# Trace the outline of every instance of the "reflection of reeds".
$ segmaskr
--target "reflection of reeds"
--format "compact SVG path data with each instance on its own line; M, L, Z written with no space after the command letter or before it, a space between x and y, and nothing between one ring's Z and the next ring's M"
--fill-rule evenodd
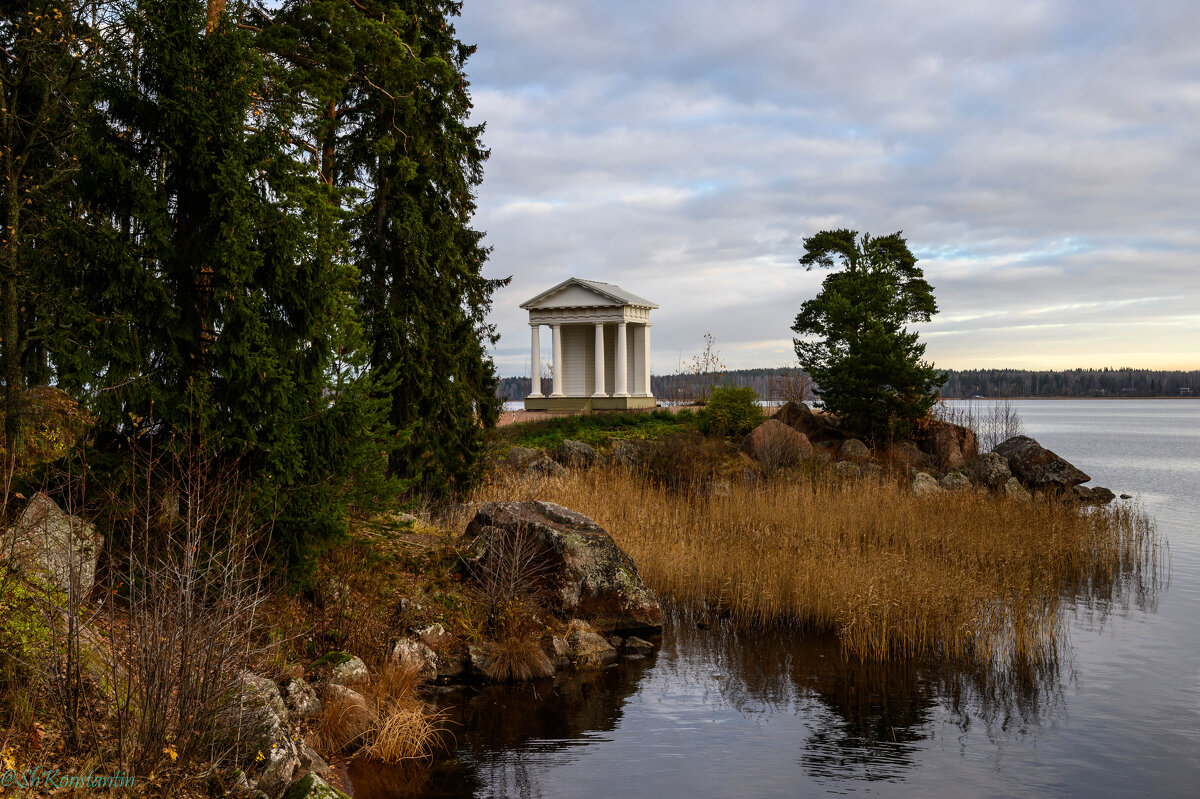
M1144 512L1123 506L1083 511L1072 505L1004 499L966 490L923 498L888 480L782 480L753 484L734 483L727 495L664 490L618 470L594 470L543 483L496 487L506 495L532 493L592 516L633 556L650 587L682 604L719 609L742 625L786 625L835 633L848 653L871 659L928 655L989 664L1038 663L1054 657L1065 628L1060 600L1078 596L1105 596L1146 590L1157 571L1158 539Z

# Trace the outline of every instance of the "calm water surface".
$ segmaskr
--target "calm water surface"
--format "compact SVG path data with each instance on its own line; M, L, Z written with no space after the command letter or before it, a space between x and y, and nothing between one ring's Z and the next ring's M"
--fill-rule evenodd
M834 794L904 796L1200 796L1200 527L1195 504L1200 497L1200 400L1094 401L1017 401L1026 432L1092 475L1092 483L1133 495L1156 519L1169 545L1169 572L1154 591L1133 591L1115 601L1080 602L1072 611L1069 653L1061 667L1045 673L1013 675L1002 683L923 662L886 666L845 661L834 642L796 635L752 636L675 619L666 626L657 655L603 672L512 688L492 687L449 694L444 702L456 723L457 752L431 770L397 768L352 770L357 797L742 797Z

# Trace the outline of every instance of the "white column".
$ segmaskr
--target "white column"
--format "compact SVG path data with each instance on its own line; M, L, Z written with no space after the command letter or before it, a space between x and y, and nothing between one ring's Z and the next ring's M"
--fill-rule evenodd
M628 397L627 378L627 339L626 322L620 321L617 328L615 374L615 386L614 397Z
M642 396L650 397L653 396L652 389L650 359L650 331L651 325L647 323L643 328L642 342L643 346L643 353L642 362L644 369L643 386L644 392Z
M593 397L606 397L605 388L605 358L604 335L604 327L603 323L595 323L595 384Z
M552 330L553 362L553 370L552 383L553 389L551 397L562 397L563 393L562 389L563 383L563 351L561 329L560 323L551 325Z
M531 392L528 397L536 398L540 398L544 396L541 392L540 371L540 325L535 324L531 324L531 362L532 366L531 375Z

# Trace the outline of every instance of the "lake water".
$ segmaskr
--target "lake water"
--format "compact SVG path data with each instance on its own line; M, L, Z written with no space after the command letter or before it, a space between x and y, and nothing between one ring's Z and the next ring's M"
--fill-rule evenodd
M689 619L670 618L656 656L598 673L518 686L464 690L444 697L458 744L455 754L433 767L353 770L356 797L754 797L832 794L926 797L1200 796L1200 532L1196 504L1200 497L1200 400L1014 401L1027 433L1080 467L1098 484L1135 497L1155 517L1168 544L1169 572L1155 590L1135 592L1115 602L1077 602L1072 615L1069 652L1059 668L998 683L922 661L885 665L846 661L833 641L797 635L748 635L716 625L702 630Z

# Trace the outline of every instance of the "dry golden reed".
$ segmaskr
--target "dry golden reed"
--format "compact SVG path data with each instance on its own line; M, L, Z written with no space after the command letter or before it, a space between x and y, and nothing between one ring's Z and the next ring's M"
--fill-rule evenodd
M837 635L847 652L870 659L930 655L988 664L1043 662L1055 656L1065 630L1064 601L1119 595L1130 580L1138 582L1156 577L1158 542L1152 523L1140 509L1123 506L1083 510L1067 504L996 497L968 490L921 498L888 477L840 481L821 474L756 482L732 481L728 493L694 489L683 492L658 487L623 469L574 470L565 478L495 484L486 491L489 498L536 498L557 502L594 518L634 558L645 581L663 597L685 606L720 610L741 625L788 625Z
M360 692L356 695L339 692L326 698L312 738L316 750L328 756L361 749L370 758L386 762L428 758L446 741L440 726L444 716L421 700L418 693L421 683L419 670L390 660L373 673L369 681L355 687Z

